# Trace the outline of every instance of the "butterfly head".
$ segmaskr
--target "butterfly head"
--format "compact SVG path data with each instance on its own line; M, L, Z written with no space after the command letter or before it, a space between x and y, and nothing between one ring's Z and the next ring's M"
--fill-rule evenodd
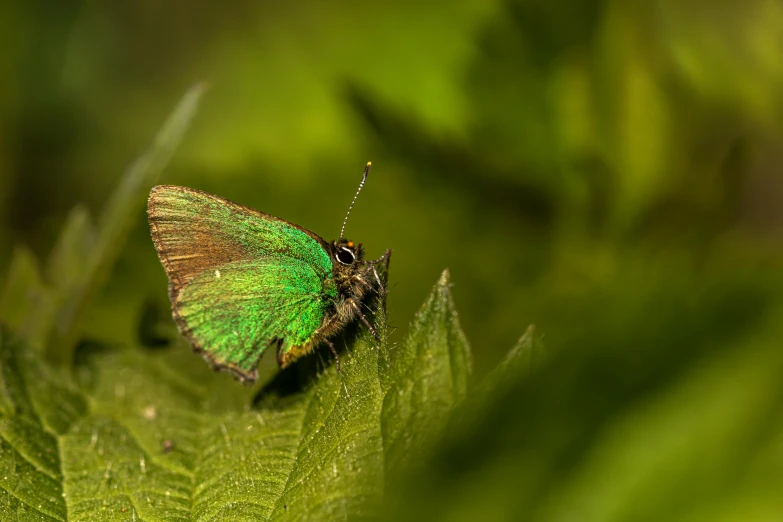
M348 267L352 266L356 263L360 263L363 261L364 253L363 247L361 243L357 244L350 240L342 239L333 243L333 254L335 262L340 265Z

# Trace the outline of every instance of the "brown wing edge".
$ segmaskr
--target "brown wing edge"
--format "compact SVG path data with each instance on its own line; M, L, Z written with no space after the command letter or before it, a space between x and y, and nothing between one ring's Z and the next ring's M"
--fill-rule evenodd
M180 191L198 194L217 201L233 208L239 213L246 213L259 217L284 223L305 233L316 241L325 250L329 251L329 244L315 233L298 225L277 217L203 191L174 185L159 185L152 188L148 200L147 210L152 240L159 258L169 279L169 298L172 304L172 316L180 332L187 340L195 353L199 354L211 367L214 371L228 373L243 384L252 386L258 377L257 365L266 350L261 351L254 365L253 371L247 372L233 364L219 361L211 354L196 340L184 319L179 313L179 308L177 303L180 291L188 284L181 285L172 280L169 261L162 245L162 237L153 218L156 214L156 195L163 191ZM269 346L277 342L278 348L283 339L269 339Z
M158 215L156 210L158 193L163 191L184 192L195 194L214 200L221 204L231 207L235 212L248 214L260 218L280 222L299 230L303 232L313 239L328 252L330 251L329 244L323 238L311 231L301 226L278 217L257 210L210 193L191 188L173 185L157 185L152 188L148 200L147 211L152 240L159 258L170 281L175 284L177 291L188 283L182 284L177 281L172 281L172 275L169 262L162 244L162 236L153 218Z

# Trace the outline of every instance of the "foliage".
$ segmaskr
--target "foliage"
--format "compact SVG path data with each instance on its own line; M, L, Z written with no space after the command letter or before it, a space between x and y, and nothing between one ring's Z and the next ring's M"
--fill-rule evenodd
M480 397L461 406L447 429L450 436L429 454L420 472L410 474L388 498L393 499L385 520L459 520L612 521L775 520L783 512L779 492L783 480L780 446L783 428L779 413L783 403L780 300L770 298L780 292L780 276L760 269L755 274L689 273L691 293L682 295L675 270L670 266L641 284L639 274L632 274L633 287L625 281L607 282L589 292L584 301L561 309L562 331L545 331L546 354L536 358L536 344L524 339L516 364L506 369L501 380ZM639 300L635 306L622 296L622 285Z
M236 3L59 3L55 17L49 5L11 0L0 7L0 157L0 253L0 269L12 261L11 284L0 298L0 315L12 328L2 335L6 376L0 397L4 420L3 455L15 455L18 492L30 498L7 497L15 516L41 504L60 517L71 501L31 496L32 484L67 484L81 476L101 500L143 463L174 485L149 500L179 507L185 491L218 507L227 487L195 490L199 464L244 471L245 441L255 436L252 416L302 415L302 401L340 398L342 414L368 405L393 414L362 440L385 448L369 470L367 454L325 455L337 464L340 496L356 518L575 521L781 519L781 319L783 311L781 186L783 4L770 0L700 2L599 0L455 0L446 5L372 2ZM210 95L168 171L167 181L213 192L297 223L327 238L337 232L364 161L376 165L347 229L374 257L390 246L394 251L387 346L349 332L341 341L353 354L351 372L377 367L371 386L346 373L345 386L313 357L275 378L270 356L261 361L267 383L252 391L207 372L185 346L171 346L171 320L162 320L166 280L153 253L142 213L134 211L126 249L87 260L98 231L85 209L97 208L116 181L108 172L134 154L176 95L196 77L210 80ZM432 335L405 342L405 326L443 266L449 266L462 327L471 341L474 375L464 384L441 365L459 361L459 354L432 340L445 337L419 315L413 326ZM89 286L71 284L86 265L116 261L111 278L90 267ZM147 498L115 504L118 518L139 519ZM109 451L116 440L127 446L103 460L88 461L89 452ZM509 347L530 322L537 325L499 366ZM177 409L134 398L138 397L169 397ZM42 255L58 232L63 238L49 259ZM95 439L93 425L100 418L114 419ZM81 461L52 460L70 447ZM330 470L317 463L312 476L324 481ZM249 414L253 430L244 433L236 423ZM84 205L61 227L74 201ZM208 443L217 448L214 460L202 456ZM75 467L91 462L91 471L72 475ZM358 486L346 473L367 478Z
M86 209L81 206L75 207L69 215L43 271L39 267L32 253L22 246L15 250L5 288L0 299L0 314L30 345L47 349L50 358L60 363L70 363L86 305L108 274L125 241L128 231L149 190L153 186L178 145L194 114L203 90L203 85L196 85L186 94L158 133L152 147L142 155L129 167L120 184L106 204L97 226L93 225Z
M285 520L289 519L338 520L353 516L377 515L384 486L409 460L418 458L427 441L442 428L452 407L464 398L470 370L468 346L458 325L445 272L416 318L407 341L394 349L363 333L354 345L340 375L333 366L303 377L293 393L281 392L280 380L297 378L290 369L258 392L211 372L181 344L153 353L140 348L106 349L85 356L73 380L69 372L46 365L38 354L3 330L0 337L2 401L0 466L2 470L0 513L7 520ZM379 308L375 327L385 334L385 314Z
M384 295L376 302L375 327L384 340L379 343L366 331L353 342L341 375L332 368L301 365L280 374L260 390L250 390L211 372L180 343L155 352L138 347L78 346L74 356L68 339L78 334L55 336L48 352L31 349L33 342L45 340L47 333L63 322L56 319L81 306L101 276L124 239L125 227L120 226L138 205L141 187L151 184L192 117L200 89L187 94L166 125L152 149L131 168L98 225L102 233L92 242L84 211L74 212L51 259L50 286L42 283L30 254L23 250L16 258L3 305L24 339L0 328L0 386L2 407L0 419L1 515L18 520L191 520L345 519L349 516L377 516L384 488L412 461L416 461L441 432L453 407L465 399L471 367L470 353L451 298L448 272L444 272L426 303L415 318L406 341L397 347L388 347ZM35 320L36 315L45 311L52 321ZM75 328L70 316L66 328ZM43 297L50 306L40 306Z

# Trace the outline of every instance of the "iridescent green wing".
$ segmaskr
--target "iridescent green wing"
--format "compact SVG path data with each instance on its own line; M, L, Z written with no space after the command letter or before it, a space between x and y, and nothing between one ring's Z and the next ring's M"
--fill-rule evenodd
M292 347L306 345L312 340L314 332L321 326L325 313L338 293L331 277L324 278L307 263L290 257L269 256L259 260L228 263L213 271L205 271L191 281L180 291L174 304L175 314L183 332L213 365L227 369L244 380L255 380L258 360L270 343L277 343L283 353Z
M257 360L268 344L277 341L285 348L313 333L321 324L314 318L323 313L321 298L331 299L333 283L331 277L332 264L324 241L313 233L280 219L206 193L182 187L158 186L150 194L148 212L153 241L170 281L169 293L175 317L182 332L214 365L232 370L238 376L250 380L254 379ZM260 325L240 335L234 335L236 323ZM202 300L208 310L202 310L198 300ZM298 315L291 314L288 309L296 309ZM291 318L292 324L283 326Z
M173 295L191 280L204 271L229 263L243 260L260 259L270 255L279 255L300 260L310 264L319 272L325 274L331 272L332 264L328 254L328 246L319 236L297 225L205 192L178 186L161 185L153 188L148 201L148 213L152 236L157 252L170 280Z

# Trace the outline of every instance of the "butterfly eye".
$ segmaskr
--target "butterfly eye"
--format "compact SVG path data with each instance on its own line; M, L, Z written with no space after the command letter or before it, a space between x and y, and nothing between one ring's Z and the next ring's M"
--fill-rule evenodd
M341 248L335 255L336 259L342 264L347 265L351 265L355 261L355 257L352 251L346 248Z

